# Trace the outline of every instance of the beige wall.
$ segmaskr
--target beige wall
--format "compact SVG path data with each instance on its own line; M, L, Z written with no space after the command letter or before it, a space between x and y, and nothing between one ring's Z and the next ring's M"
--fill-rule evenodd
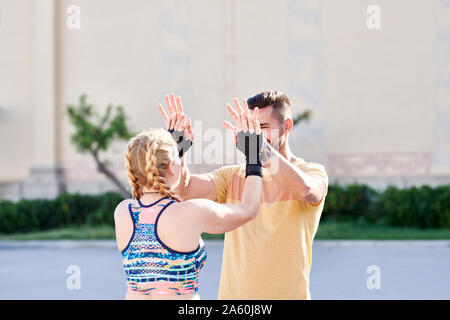
M409 176L430 174L431 155L436 149L433 130L435 117L433 102L435 80L433 45L435 38L433 11L433 3L429 1L396 1L377 1L382 10L382 28L378 31L368 30L358 17L372 1L329 1L323 12L323 23L324 37L328 47L324 50L323 67L325 72L324 95L323 99L327 118L325 133L327 149L333 171L338 175L375 176L387 176L398 175ZM345 18L338 14L343 6L347 9Z
M33 98L32 93L33 89L32 68L33 41L32 34L32 9L28 1L24 0L16 1L1 1L0 40L0 156L0 181L7 181L22 180L27 176L33 151L30 143L32 136L32 116Z
M103 110L108 103L123 104L135 131L162 124L156 109L164 94L173 91L182 96L185 107L192 118L202 120L203 129L220 127L223 119L229 119L223 105L235 96L246 97L262 90L273 89L283 90L292 98L294 114L310 108L313 112L312 120L294 129L291 140L296 155L325 165L332 180L369 182L375 185L390 183L448 183L450 175L450 151L447 133L450 100L448 55L450 27L447 23L450 10L442 1L405 0L277 1L248 1L226 0L215 1L81 0L2 0L1 5L0 48L0 182L15 182L19 194L21 181L29 179L31 168L62 165L69 191L97 192L111 187L95 171L93 161L87 156L76 153L69 140L72 129L65 114L65 104L76 102L80 94L87 93L91 102ZM366 8L373 3L381 7L382 30L368 30ZM123 154L124 143L117 143L107 156L118 174L124 179ZM70 30L66 27L67 7L74 4L81 8L81 30Z

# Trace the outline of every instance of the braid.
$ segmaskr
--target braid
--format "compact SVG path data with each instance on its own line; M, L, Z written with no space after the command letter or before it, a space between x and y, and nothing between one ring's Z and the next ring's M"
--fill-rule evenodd
M171 135L166 130L160 129L152 129L141 132L129 141L126 153L126 164L127 174L132 190L133 199L139 200L143 196L145 187L151 189L156 190L162 195L178 201L182 201L174 193L166 182L166 169L173 157L172 155L176 150L176 144Z
M131 162L130 146L127 150L126 155L126 161L127 175L129 179L130 184L132 187L132 193L133 197L137 200L141 198L143 194L143 191L140 185L137 183L138 179L133 173L132 169Z
M145 171L147 175L147 187L156 189L162 195L178 201L182 201L174 193L166 183L166 179L160 175L158 168L158 164L156 154L157 150L158 152L159 143L158 139L149 139L149 143L147 148L146 159L146 167Z

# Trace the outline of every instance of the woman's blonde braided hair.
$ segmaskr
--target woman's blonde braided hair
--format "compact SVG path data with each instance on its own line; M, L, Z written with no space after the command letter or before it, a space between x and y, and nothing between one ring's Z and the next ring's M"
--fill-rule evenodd
M177 150L177 146L171 135L168 131L161 129L153 129L143 131L131 139L128 145L126 155L126 162L127 174L132 190L133 197L138 201L143 195L143 191L144 187L157 190L163 195L180 202L180 198L174 194L170 187L166 183L165 177L167 168L169 164L174 158L174 154Z

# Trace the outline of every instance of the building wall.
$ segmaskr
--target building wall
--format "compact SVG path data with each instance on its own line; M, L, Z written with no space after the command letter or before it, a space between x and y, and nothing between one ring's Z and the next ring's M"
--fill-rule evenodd
M389 179L399 176L409 180L432 175L432 159L436 146L433 133L435 122L435 115L433 107L433 98L435 83L435 69L433 53L433 44L435 40L435 30L433 12L433 1L377 1L382 13L382 28L378 31L369 30L361 23L355 23L372 1L347 1L329 2L323 12L323 28L327 47L323 52L323 66L325 70L325 87L323 99L327 118L325 133L330 170L334 176L352 177L363 179L378 177ZM345 7L345 17L340 14Z
M0 9L0 115L0 181L15 181L25 179L28 174L33 150L30 146L32 121L32 108L33 104L32 95L33 86L32 71L32 48L33 44L32 29L32 8L28 2L24 0L2 2Z
M283 90L291 97L294 114L309 108L312 112L311 121L294 128L290 138L294 153L307 160L325 164L332 181L369 183L380 188L390 183L399 185L448 183L450 179L450 151L448 133L450 96L449 75L450 7L447 1L399 0L347 0L275 1L137 0L39 0L2 0L0 4L1 15L0 30L0 197L19 199L44 184L63 178L67 191L98 192L114 188L96 170L92 158L76 152L69 139L73 130L65 112L67 103L76 103L83 92L102 111L110 103L124 106L134 131L162 125L156 106L166 93L173 91L181 96L188 114L207 134L201 139L196 135L195 148L204 150L212 137L224 131L221 124L224 119L231 120L224 107L234 96L247 97L263 90ZM105 155L120 178L126 182L123 157L125 142L119 142ZM381 30L370 30L366 27L367 7L373 3L381 7ZM69 30L66 25L69 5L77 5L81 10L81 30ZM211 155L205 151L203 161L192 166L195 173L213 169Z

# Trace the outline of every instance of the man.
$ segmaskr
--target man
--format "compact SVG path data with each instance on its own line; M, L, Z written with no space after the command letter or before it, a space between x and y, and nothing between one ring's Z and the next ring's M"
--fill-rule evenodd
M260 126L267 141L263 150L263 190L261 208L255 219L225 235L223 258L218 299L310 299L309 282L312 254L312 244L319 222L328 188L328 178L324 167L317 163L304 161L293 154L289 145L289 134L293 127L290 99L284 93L275 91L258 93L240 104L238 98L234 99L235 109L227 103L227 109L235 121L235 126L224 120L223 127L236 133L242 125L241 118L256 107L259 109ZM207 198L220 203L240 203L245 177L245 164L223 166L211 173L191 175L185 164L181 181L176 193L183 199ZM166 122L186 118L183 113L180 100L172 94L170 98L166 97L166 102L169 113L169 118L160 105L160 110Z

